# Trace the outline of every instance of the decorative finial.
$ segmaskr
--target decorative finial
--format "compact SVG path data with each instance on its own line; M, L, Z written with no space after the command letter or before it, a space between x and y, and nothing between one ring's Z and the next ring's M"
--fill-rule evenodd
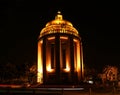
M57 12L57 17L56 15L55 19L60 20L62 20L62 16L60 11Z
M61 12L60 11L57 12L60 16Z

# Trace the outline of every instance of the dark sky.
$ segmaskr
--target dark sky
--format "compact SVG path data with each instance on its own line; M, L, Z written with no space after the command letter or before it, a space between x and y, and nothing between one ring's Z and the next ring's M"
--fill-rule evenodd
M99 68L100 67L108 64L113 65L115 65L120 64L120 44L119 42L120 38L118 34L117 25L117 16L115 12L118 9L114 6L113 2L96 2L88 1L80 0L82 1L76 0L1 0L0 3L0 64L3 64L8 62L16 64L24 64L25 62L32 63L37 61L37 39L41 30L45 25L48 22L54 19L54 18L57 13L57 11L61 11L63 18L71 22L73 25L79 32L82 38L83 44L84 56L84 60L85 64L91 66Z

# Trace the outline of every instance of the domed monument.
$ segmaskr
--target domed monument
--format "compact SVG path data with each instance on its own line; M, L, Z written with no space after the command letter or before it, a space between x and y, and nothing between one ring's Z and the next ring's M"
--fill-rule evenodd
M45 27L41 30L38 40L38 50L37 75L37 82L41 84L76 84L82 81L84 77L84 71L83 58L83 54L81 38L77 30L73 27L72 23L68 21L63 19L63 17L59 11L55 17L55 19L47 23Z

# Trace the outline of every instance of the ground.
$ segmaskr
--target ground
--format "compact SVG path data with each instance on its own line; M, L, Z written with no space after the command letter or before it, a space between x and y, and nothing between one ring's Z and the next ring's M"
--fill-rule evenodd
M0 91L0 95L22 95L24 94L29 95L27 94L32 95L120 95L120 88L111 88L113 87L109 88L104 88L90 87L92 88L88 87L90 88L82 87L74 87L76 86L68 87L48 87L50 86L45 87L41 87L35 88L27 87L27 88L25 87L19 88L19 86L15 86L15 85L13 86L12 84L11 88L9 84L7 88L6 85L2 87L2 86L1 84Z

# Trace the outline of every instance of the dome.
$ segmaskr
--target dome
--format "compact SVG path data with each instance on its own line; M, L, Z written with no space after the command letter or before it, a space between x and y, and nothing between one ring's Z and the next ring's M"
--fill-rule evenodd
M61 33L72 34L76 36L78 36L78 31L73 27L72 23L66 20L63 20L63 15L62 17L61 12L58 11L58 13L55 17L55 19L47 23L43 29L42 29L40 33L40 37L48 34L57 33Z

